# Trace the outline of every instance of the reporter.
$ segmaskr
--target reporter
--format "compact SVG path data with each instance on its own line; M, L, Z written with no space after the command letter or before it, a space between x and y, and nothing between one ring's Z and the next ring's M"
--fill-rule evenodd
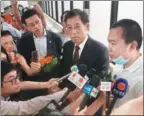
M2 67L1 72L1 114L4 115L30 115L35 114L45 107L49 102L53 99L58 102L64 94L66 91L67 90L63 90L56 93L50 95L37 97L27 101L21 101L17 102L11 101L7 101L12 94L19 92L21 88L24 89L25 89L26 82L22 84L18 79L17 75L16 70L13 66L13 65L7 62L2 61L1 64ZM46 83L50 86L47 86L48 88L55 85L57 83L53 84L54 80L50 80L50 81ZM33 87L34 90L34 86L30 86L29 87L29 88ZM34 85L34 83L32 84Z

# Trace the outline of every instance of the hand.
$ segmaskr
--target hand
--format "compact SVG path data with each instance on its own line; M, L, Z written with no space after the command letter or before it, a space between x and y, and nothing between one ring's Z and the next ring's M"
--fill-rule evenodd
M75 112L74 115L85 115L85 111L87 110L87 106L79 112L79 109L81 108L78 107Z
M27 63L25 59L22 55L18 54L16 54L16 58L17 62L18 63L22 65L28 64Z
M38 13L42 18L43 15L43 11L39 5L38 3L36 4L34 4L33 7Z
M9 54L8 52L8 56L10 60L10 61L12 64L16 64L17 62L16 58L16 54L14 52L10 52Z
M52 79L48 81L49 88L48 92L50 93L54 93L60 91L61 90L58 86L59 84L57 80L58 79Z
M47 83L49 87L50 88L57 87L59 84L57 80L58 79L50 79Z
M39 73L41 69L41 64L39 63L31 62L30 66L31 68L31 72L34 74Z
M81 94L82 93L81 89L77 88L76 89L69 93L69 96L68 94L67 99L71 102L75 101Z
M18 1L17 3L17 0L11 0L11 4L13 5L17 5Z

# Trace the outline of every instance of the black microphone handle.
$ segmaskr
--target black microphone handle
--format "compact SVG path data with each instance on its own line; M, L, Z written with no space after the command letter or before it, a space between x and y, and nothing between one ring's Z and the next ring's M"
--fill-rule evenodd
M84 109L90 98L89 95L85 94L85 95L82 101L81 102L79 110L80 112L83 108Z
M106 92L106 114L107 114L110 103L110 91Z
M67 91L59 101L60 102L62 102L63 103L68 95L71 91L69 88Z
M60 105L61 109L62 111L63 109L64 108L71 103L68 101L70 100L66 99L66 98L72 90L70 89L68 89L68 90L61 99L60 102L62 102L61 107Z
M106 116L109 116L110 115L113 108L117 100L117 98L115 96L107 112Z

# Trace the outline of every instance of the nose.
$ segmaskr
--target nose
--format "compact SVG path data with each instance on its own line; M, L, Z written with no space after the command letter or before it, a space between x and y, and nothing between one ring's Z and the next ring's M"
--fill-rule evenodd
M111 50L111 46L112 45L108 44L108 52L112 51Z
M20 84L20 80L18 79L16 79L15 82L16 84Z
M74 28L72 28L71 32L72 34L76 34L76 29Z

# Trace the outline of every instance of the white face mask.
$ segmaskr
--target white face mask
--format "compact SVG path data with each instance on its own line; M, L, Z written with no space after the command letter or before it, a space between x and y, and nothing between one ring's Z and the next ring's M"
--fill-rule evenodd
M124 65L128 63L130 59L131 58L127 58L127 59L122 56L120 56L117 58L112 60L113 62L117 64Z

